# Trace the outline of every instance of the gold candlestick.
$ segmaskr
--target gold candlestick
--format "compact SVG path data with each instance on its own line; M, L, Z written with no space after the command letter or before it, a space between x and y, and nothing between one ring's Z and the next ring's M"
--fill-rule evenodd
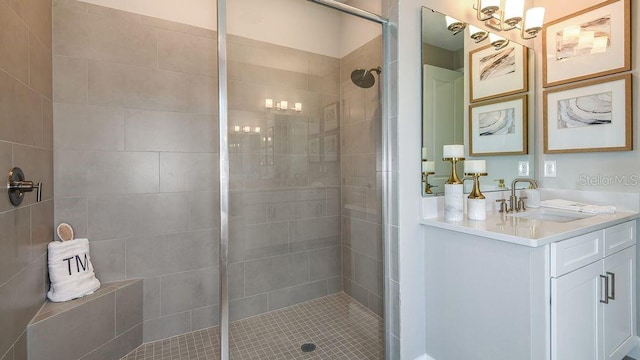
M474 183L473 188L471 192L468 197L470 199L485 199L485 197L481 192L480 190L479 179L480 176L486 176L489 174L487 173L465 173L465 176L468 176L473 178L474 179Z
M459 179L457 174L456 163L459 161L466 160L464 159L466 158L463 157L459 158L443 158L443 161L450 161L452 164L452 169L451 174L449 178L446 183L447 184L462 184L463 182Z
M424 187L425 194L432 194L431 187L432 189L432 185L428 182L428 176L431 175L435 174L435 172L424 172L422 173L423 179L424 184L425 182L425 189Z

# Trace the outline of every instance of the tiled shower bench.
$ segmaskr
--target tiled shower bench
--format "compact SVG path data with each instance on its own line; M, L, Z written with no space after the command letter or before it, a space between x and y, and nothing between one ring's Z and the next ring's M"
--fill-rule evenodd
M27 327L27 346L28 360L82 360L97 359L104 360L119 359L142 343L143 297L143 280L137 279L104 284L97 292L82 298L61 303L46 302Z

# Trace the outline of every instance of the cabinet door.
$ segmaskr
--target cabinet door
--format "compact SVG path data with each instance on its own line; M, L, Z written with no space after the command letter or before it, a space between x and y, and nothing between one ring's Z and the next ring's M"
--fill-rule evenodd
M599 346L602 342L602 332L603 313L600 298L604 299L604 292L601 285L604 281L600 278L603 268L603 259L594 263L557 278L551 278L551 338L552 360L576 359L585 360L602 360L603 351Z
M604 259L604 271L609 277L610 288L609 293L610 298L609 303L603 306L604 314L604 325L603 329L604 343L603 351L605 360L620 360L630 351L634 344L635 315L634 311L635 297L635 283L634 279L635 269L635 258L636 246L632 247L608 257Z

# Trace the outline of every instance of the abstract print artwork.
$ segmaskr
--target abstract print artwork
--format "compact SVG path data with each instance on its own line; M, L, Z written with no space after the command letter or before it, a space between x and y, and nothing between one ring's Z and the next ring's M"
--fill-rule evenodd
M516 67L515 48L512 47L501 51L494 52L480 59L480 80L484 81L502 76L516 72Z
M632 149L633 138L631 114L631 108L632 78L630 74L624 74L611 77L581 82L545 91L543 98L544 153L551 153L615 151L626 151Z
M556 33L556 60L568 59L573 57L587 55L604 52L610 47L611 41L611 14L606 15L582 24L569 26Z
M495 111L491 111L478 114L479 122L479 136L487 136L509 134L515 133L515 125L514 121L515 113L515 108L508 108Z
M469 75L470 91L469 89L470 102L477 102L524 92L528 91L528 50L525 46L512 42L504 48L497 50L493 46L489 45L473 50L469 52Z
M574 98L562 99L558 101L558 128L573 128L587 126L607 124L611 124L612 118L612 92L605 92L603 93L593 94Z
M608 0L564 17L549 22L544 25L542 33L543 47L543 87L549 87L631 70L631 0Z
M471 156L504 155L519 155L528 153L528 121L527 117L528 98L526 94L511 97L496 99L480 103L476 103L469 106L469 152Z

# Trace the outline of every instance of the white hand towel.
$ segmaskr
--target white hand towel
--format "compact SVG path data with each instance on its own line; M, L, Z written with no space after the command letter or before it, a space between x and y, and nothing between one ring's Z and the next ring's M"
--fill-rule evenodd
M541 207L557 209L571 211L594 214L608 214L615 213L617 207L613 206L607 206L593 205L572 201L560 199L552 199L550 200L545 200L540 202Z
M97 290L100 286L100 282L96 279L93 267L90 260L89 247L88 239L83 238L60 242L52 242L48 244L48 258L49 276L52 283L47 295L50 300L54 302L59 302L66 301L85 296Z

